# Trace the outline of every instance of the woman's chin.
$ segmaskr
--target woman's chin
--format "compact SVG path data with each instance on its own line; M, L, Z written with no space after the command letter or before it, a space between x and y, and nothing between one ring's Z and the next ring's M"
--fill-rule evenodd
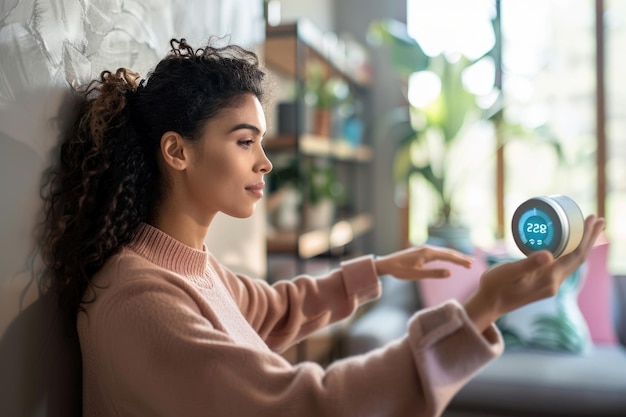
M254 213L256 206L256 204L247 209L240 209L235 211L229 212L224 212L224 214L231 216L231 217L243 219L251 217Z

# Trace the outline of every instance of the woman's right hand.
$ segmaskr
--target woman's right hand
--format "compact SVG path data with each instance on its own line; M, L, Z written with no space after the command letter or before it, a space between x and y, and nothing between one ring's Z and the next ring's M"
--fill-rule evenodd
M489 325L505 313L535 301L555 295L558 291L562 282L578 268L587 258L597 238L604 228L604 219L591 215L585 219L583 238L577 249L567 255L554 259L551 253L544 251L535 252L522 260L499 264L487 270L482 276L478 289L465 303L465 308L470 318L481 332L487 329Z

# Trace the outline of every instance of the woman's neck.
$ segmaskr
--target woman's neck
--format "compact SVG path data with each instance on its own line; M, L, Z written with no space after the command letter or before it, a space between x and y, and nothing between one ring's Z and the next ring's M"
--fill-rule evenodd
M176 204L169 204L166 202L161 205L158 211L158 214L153 226L173 237L175 239L195 249L202 250L207 232L211 222L216 213L204 216L200 219L187 212Z

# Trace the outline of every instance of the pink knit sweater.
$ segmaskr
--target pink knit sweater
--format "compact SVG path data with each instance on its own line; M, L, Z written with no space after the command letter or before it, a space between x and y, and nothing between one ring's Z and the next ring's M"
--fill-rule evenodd
M460 305L454 301L418 313L408 322L408 335L383 348L364 355L341 360L325 369L311 362L292 365L278 354L317 329L348 316L362 303L379 296L380 288L371 257L363 257L347 262L323 278L303 277L270 286L263 281L235 275L220 265L210 253L190 248L151 226L142 225L135 239L118 254L111 258L93 279L97 289L95 302L84 304L85 312L78 315L78 326L83 362L84 417L105 416L298 416L433 416L441 413L451 398L476 371L502 352L502 340L494 326L479 335Z

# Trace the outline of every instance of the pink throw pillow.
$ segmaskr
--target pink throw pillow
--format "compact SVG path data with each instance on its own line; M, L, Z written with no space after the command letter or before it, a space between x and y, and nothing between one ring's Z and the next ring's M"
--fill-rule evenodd
M607 264L609 248L609 240L603 235L597 241L595 246L589 256L586 263L586 271L582 288L579 294L578 301L579 307L588 325L591 337L595 344L613 345L619 342L616 334L612 311L613 306L611 296L613 292L613 276L609 273Z
M487 269L486 252L476 248L473 254L475 259L472 265L469 269L464 267L441 261L434 261L427 264L427 268L445 268L451 270L451 277L443 279L425 279L417 281L422 303L424 307L432 307L450 299L454 299L460 302L464 302L478 286L482 273Z

